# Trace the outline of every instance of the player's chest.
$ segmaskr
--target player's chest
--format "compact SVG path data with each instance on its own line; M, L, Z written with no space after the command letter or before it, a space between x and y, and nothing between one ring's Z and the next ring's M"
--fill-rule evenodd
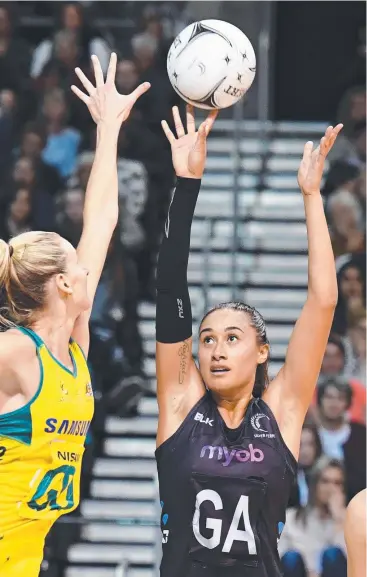
M263 480L270 487L276 487L284 477L286 466L283 454L273 439L263 439L255 438L247 432L234 442L226 437L220 430L214 430L205 434L192 435L189 442L189 449L184 460L181 465L182 473L190 477L193 473L207 476L224 477L228 482L231 478L246 479L251 477Z
M39 429L39 433L46 434L49 439L56 438L61 436L76 437L85 437L89 428L93 416L94 408L94 399L91 385L87 378L73 379L64 377L62 375L52 381L45 382L44 386L39 397L32 407L32 419L34 426Z

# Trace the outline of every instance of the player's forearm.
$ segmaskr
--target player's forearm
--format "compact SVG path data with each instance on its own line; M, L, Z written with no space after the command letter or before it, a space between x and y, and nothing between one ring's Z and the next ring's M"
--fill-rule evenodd
M84 217L84 225L104 223L110 224L112 229L116 226L118 217L118 188L117 165L117 144L119 131L119 127L97 126L97 140L95 156L86 192L83 217Z
M304 195L304 200L308 241L308 296L316 299L319 305L323 307L335 307L338 296L335 262L331 241L327 224L321 194L313 194L309 195Z
M175 192L171 202L165 225L165 229L159 253L157 268L157 292L156 329L157 341L164 343L173 343L183 341L189 338L192 333L192 317L187 278L187 271L190 247L190 236L192 221L201 183L200 179L178 178Z

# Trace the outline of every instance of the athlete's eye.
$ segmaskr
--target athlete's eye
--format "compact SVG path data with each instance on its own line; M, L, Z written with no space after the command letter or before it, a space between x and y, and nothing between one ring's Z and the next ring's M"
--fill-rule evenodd
M228 337L228 341L230 342L234 342L238 340L238 337L235 335L229 335Z

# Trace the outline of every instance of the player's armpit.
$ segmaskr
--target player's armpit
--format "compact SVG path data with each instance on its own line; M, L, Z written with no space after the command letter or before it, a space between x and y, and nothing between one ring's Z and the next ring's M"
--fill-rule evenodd
M24 395L24 403L28 402L36 392L40 379L40 368L35 345L30 338L22 333L17 329L11 329L3 333L0 333L0 412L8 412L18 408L20 400L20 395ZM17 405L13 405L15 397L17 397ZM22 359L21 364L18 359Z

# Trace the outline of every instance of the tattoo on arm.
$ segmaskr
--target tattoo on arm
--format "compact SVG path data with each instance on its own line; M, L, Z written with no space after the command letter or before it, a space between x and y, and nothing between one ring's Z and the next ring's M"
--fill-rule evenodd
M179 368L179 372L178 376L179 384L183 384L187 371L189 362L190 350L190 349L189 345L187 341L184 341L182 347L179 348L178 354L180 358Z

